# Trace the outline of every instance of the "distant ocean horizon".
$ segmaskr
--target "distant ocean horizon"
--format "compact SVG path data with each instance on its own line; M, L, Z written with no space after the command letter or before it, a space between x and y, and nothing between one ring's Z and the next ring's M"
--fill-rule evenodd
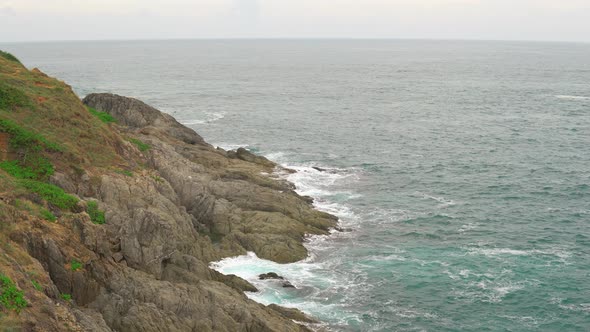
M14 54L29 68L35 67L71 85L80 97L93 92L108 92L134 97L170 114L202 135L211 144L228 149L244 147L298 171L285 177L296 184L299 194L313 196L317 208L337 215L345 232L307 238L308 260L282 265L257 258L254 254L226 259L213 265L222 272L236 274L252 282L262 291L248 295L256 301L298 308L321 320L324 327L333 331L590 331L590 44L559 42L367 39L240 39L2 43L0 48ZM258 273L275 271L297 286L293 289L257 279Z

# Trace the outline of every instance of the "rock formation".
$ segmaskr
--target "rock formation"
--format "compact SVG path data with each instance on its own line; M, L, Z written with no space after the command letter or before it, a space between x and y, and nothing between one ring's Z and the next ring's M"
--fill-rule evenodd
M104 124L91 115L65 84L48 77L39 71L28 71L22 65L0 58L0 82L17 87L36 82L34 87L22 93L33 102L0 110L0 119L9 119L58 143L62 148L43 154L55 167L48 181L75 196L79 203L68 210L58 208L38 194L32 193L8 172L0 170L0 274L10 277L23 292L28 305L17 312L0 308L0 325L30 331L304 331L309 329L293 321L314 322L299 311L256 303L245 296L243 291L256 291L255 287L238 277L223 275L207 267L211 261L252 251L260 257L282 263L294 262L308 256L303 243L305 234L326 234L336 223L336 217L313 209L308 198L296 195L292 184L271 175L279 165L245 150L227 151L210 146L197 133L181 125L173 118L138 100L110 94L92 94L83 99L85 105L113 116L117 123ZM104 212L105 224L95 223L88 202L96 202L99 210ZM49 222L33 212L46 210L55 215L55 222ZM34 123L18 122L30 113ZM45 97L36 100L36 93Z

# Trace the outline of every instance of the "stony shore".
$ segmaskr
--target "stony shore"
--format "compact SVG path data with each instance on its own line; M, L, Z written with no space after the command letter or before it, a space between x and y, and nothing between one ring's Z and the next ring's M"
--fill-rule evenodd
M295 262L308 256L303 243L305 234L325 234L338 223L335 217L314 209L309 198L296 194L293 185L272 174L278 170L287 171L271 161L242 149L227 151L211 146L192 130L180 124L173 118L138 100L111 94L89 94L81 103L68 86L37 71L29 71L0 58L0 79L23 91L34 102L30 108L17 106L0 114L44 135L65 147L63 151L46 154L56 169L47 180L79 200L76 206L66 211L57 208L34 193L21 190L9 174L0 170L0 213L3 217L0 229L0 272L11 278L23 293L28 305L20 311L2 310L0 325L32 331L308 331L307 327L293 320L310 322L310 318L295 310L259 304L247 298L243 292L256 290L251 284L235 276L225 276L209 268L209 262L253 251L260 257L282 263ZM50 222L21 207L24 203L53 212L57 220ZM117 123L98 124L84 105L113 116ZM89 202L96 202L100 211L104 211L106 223L96 224L87 212ZM41 88L54 89L46 95L41 95ZM32 118L45 123L28 125ZM26 90L30 80L36 88ZM96 146L85 143L88 136Z

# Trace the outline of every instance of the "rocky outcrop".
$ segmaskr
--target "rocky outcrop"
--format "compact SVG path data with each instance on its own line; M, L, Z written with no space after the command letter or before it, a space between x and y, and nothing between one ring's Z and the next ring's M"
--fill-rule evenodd
M227 151L213 148L192 130L183 126L171 117L138 100L110 94L90 94L83 101L86 105L112 115L119 123L107 126L110 145L116 155L110 165L105 156L100 167L87 162L90 158L79 158L84 164L58 164L50 182L79 197L81 202L69 211L54 210L59 218L55 223L48 222L26 210L18 211L12 207L17 199L45 205L42 200L11 189L5 192L0 181L0 214L9 227L0 226L0 241L6 236L17 249L0 246L0 267L13 278L33 305L20 313L18 328L34 331L189 331L308 331L307 327L293 321L311 323L315 321L296 310L259 304L247 298L243 291L257 291L253 285L235 276L221 274L209 268L209 262L252 251L260 257L283 263L298 261L308 256L303 243L306 234L326 234L338 222L334 216L313 209L309 198L299 196L290 183L272 175L280 166L247 150ZM88 201L95 201L106 216L106 224L94 224L86 211ZM29 281L33 270L42 290ZM21 257L19 264L3 257ZM136 141L149 146L140 150Z
M118 172L102 172L95 182L59 176L53 179L62 187L69 187L82 197L92 192L106 213L107 225L98 226L78 221L79 237L87 251L90 263L85 270L85 284L72 285L72 277L59 271L51 272L57 280L67 280L57 286L73 293L75 299L91 312L97 312L111 330L144 331L157 330L165 326L167 331L299 331L307 328L290 322L292 318L283 311L262 306L248 299L242 291L256 291L255 287L238 277L221 275L207 266L212 261L253 251L260 257L282 263L298 261L308 255L303 243L305 234L326 234L336 223L336 217L314 210L309 200L295 193L292 184L269 175L281 166L242 149L232 152L212 148L191 130L179 124L172 118L137 100L109 94L91 94L83 102L99 111L107 112L117 119L121 135L134 138L150 146L149 150L142 152L129 142L122 153L144 166L131 171L132 175ZM39 252L39 259L53 262L54 258L45 257ZM80 295L75 289L84 289Z
M112 94L91 94L85 97L84 102L89 105L97 109L106 110L108 109L110 114L117 118L120 124L131 127L140 128L153 126L165 132L169 135L189 144L206 144L202 138L192 130L182 125L171 116L161 112L139 100Z
M133 134L152 147L145 155L146 162L162 182L157 182L147 175L131 179L119 176L107 175L102 178L100 192L101 200L107 205L107 215L113 224L122 226L116 233L123 233L121 245L123 254L131 265L137 267L144 265L158 276L161 272L161 261L170 255L187 254L204 261L210 261L224 256L242 254L252 250L260 257L283 263L298 261L308 256L302 242L305 234L327 234L329 227L334 227L336 219L332 216L313 209L308 200L297 195L289 183L275 180L261 173L270 173L279 166L266 159L241 149L236 152L227 152L202 144L188 144L177 135L170 135L171 127L167 124L163 127L154 125L160 117L156 110L136 100L109 94L91 94L82 101L89 106L112 115L121 123L132 125L124 129L127 134ZM207 244L196 249L187 245L204 234L215 240L216 251ZM153 229L166 229L169 233L162 231L156 233ZM175 238L174 244L166 242L170 238ZM159 210L166 210L167 214L155 213ZM135 220L132 225L126 220ZM139 116L144 113L150 116Z

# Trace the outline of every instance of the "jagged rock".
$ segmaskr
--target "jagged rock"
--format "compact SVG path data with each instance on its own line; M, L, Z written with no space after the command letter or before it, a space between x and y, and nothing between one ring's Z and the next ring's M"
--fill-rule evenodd
M304 313L297 309L293 308L287 308L279 306L275 304L270 304L268 307L272 309L293 320L300 322L316 324L320 322L310 317Z
M261 274L257 277L261 280L272 279L278 279L282 280L285 278L281 276L274 272L269 272L267 273Z
M112 254L112 256L113 260L118 263L122 261L124 258L124 256L119 252Z
M192 130L182 125L171 116L161 112L139 100L114 94L104 94L89 94L82 100L85 104L100 111L106 111L112 115L118 120L120 124L138 128L150 126L158 127L169 135L190 144L206 144L202 138Z

